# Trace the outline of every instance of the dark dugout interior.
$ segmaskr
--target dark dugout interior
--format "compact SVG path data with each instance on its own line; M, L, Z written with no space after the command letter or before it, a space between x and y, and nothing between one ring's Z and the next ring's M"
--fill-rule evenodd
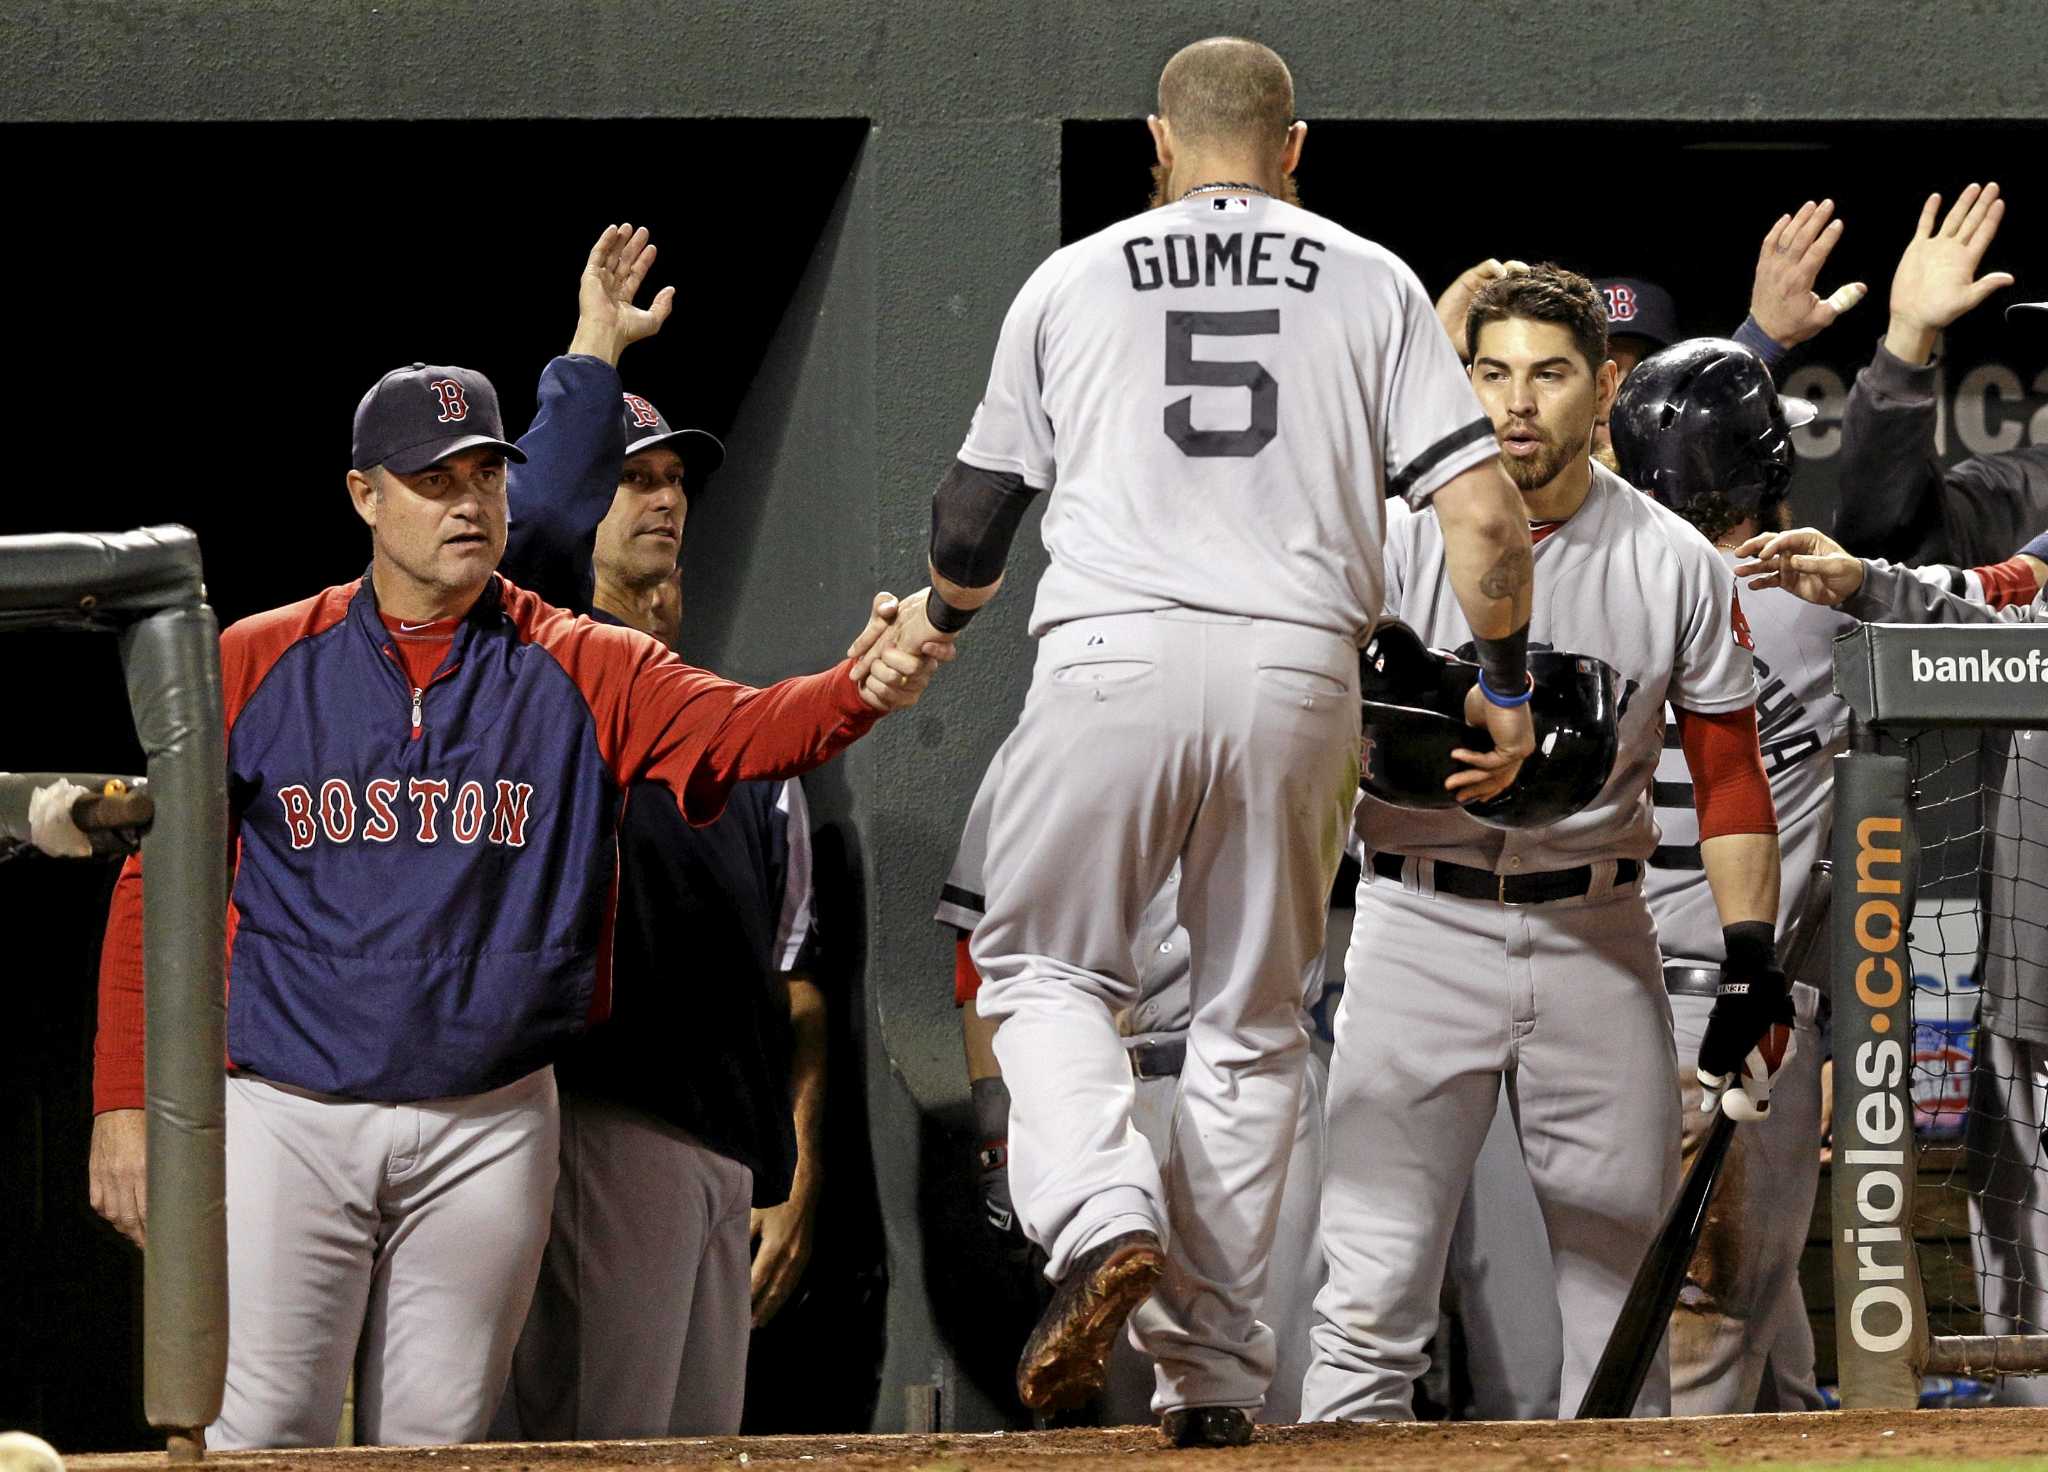
M1400 122L1312 121L1297 180L1304 206L1394 250L1416 271L1433 299L1464 269L1488 257L1557 262L1584 273L1648 279L1673 294L1684 331L1731 334L1746 314L1759 245L1776 218L1810 199L1833 198L1843 234L1817 285L1822 296L1852 279L1867 282L1871 295L1780 366L1780 389L1816 400L1821 417L1794 437L1800 460L1792 504L1798 522L1825 527L1838 491L1835 464L1843 399L1886 327L1891 274L1929 192L1943 194L1943 213L1966 183L1996 181L2011 204L1981 271L2008 270L2019 279L1947 333L1941 383L1943 459L2048 441L2048 328L2004 322L2005 303L2048 298L2048 125L1999 122L1882 123ZM1150 187L1151 142L1141 122L1067 122L1063 138L1062 241L1075 241L1142 208Z
M711 494L750 486L749 446L729 438L823 236L834 227L868 124L863 120L758 120L14 125L4 129L12 228L1 237L17 366L8 410L14 436L0 535L182 522L200 533L210 599L223 624L361 575L370 543L344 492L354 405L383 371L417 360L477 367L492 377L512 437L531 420L539 371L570 342L581 266L601 229L624 218L649 227L660 253L642 300L673 283L677 308L659 337L627 350L623 380L672 419L728 436L730 457ZM113 867L24 856L0 866L0 921L9 937L7 1025L0 1029L0 1196L15 1204L0 1262L0 1315L23 1329L0 1348L0 1425L32 1427L70 1452L162 1445L141 1421L140 1256L90 1211L86 1191L96 954ZM830 1120L834 1172L809 1290L755 1339L756 1385L781 1390L749 1401L749 1431L865 1428L875 1400L884 1274L858 1089L844 1088ZM0 770L136 770L139 758L112 639L26 633L0 650ZM856 972L860 928L828 834L818 856L822 932L845 947L826 967ZM857 1079L856 997L834 996L834 1047L844 1081ZM722 544L706 535L688 554L685 585L715 591L725 579ZM752 511L734 504L690 525L745 526ZM788 675L753 658L750 679ZM693 613L718 618L709 590Z

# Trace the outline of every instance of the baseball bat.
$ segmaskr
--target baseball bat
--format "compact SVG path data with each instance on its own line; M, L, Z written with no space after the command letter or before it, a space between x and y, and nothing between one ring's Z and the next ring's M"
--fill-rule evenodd
M1576 1412L1579 1420L1629 1417L1667 1327L1706 1219L1707 1209L1724 1167L1737 1123L1718 1107L1707 1137L1698 1150L1675 1201L1638 1267L1625 1302ZM1788 983L1797 978L1825 924L1831 893L1831 862L1817 861L1795 930L1781 959Z

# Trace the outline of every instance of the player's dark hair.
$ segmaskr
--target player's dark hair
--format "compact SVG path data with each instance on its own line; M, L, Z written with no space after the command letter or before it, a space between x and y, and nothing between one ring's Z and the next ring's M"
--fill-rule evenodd
M1677 513L1693 525L1710 541L1717 541L1747 517L1754 515L1762 532L1775 532L1790 529L1790 503L1783 495L1763 501L1753 508L1736 506L1721 492L1706 492L1693 496Z
M1481 326L1513 318L1552 323L1567 327L1590 372L1596 372L1608 356L1608 320L1604 297L1586 277L1551 263L1541 263L1524 272L1491 280L1476 293L1468 311L1466 340L1476 357Z
M1267 151L1278 152L1295 120L1294 88L1288 67L1274 51L1256 42L1236 37L1214 37L1187 46L1170 58L1159 79L1158 110L1184 145L1198 143L1239 147L1249 143Z

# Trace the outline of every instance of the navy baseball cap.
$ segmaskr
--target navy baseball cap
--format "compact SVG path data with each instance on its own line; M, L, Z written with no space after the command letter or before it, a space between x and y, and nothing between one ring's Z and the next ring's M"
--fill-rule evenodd
M1609 335L1645 338L1660 348L1669 346L1681 339L1675 304L1669 293L1654 283L1632 278L1602 278L1594 283L1607 303Z
M513 462L524 462L527 456L505 437L497 395L487 377L473 370L449 366L432 366L417 362L386 374L362 398L355 413L352 464L357 470L380 466L400 475L416 473L459 451L485 445L498 448Z
M2015 313L2026 313L2030 315L2048 313L2048 302L2024 302L2012 304L2005 309L2005 317L2009 322L2013 320Z
M649 400L627 392L622 396L627 456L665 446L672 447L683 461L686 493L695 494L723 463L726 454L722 442L709 432L694 428L675 430Z

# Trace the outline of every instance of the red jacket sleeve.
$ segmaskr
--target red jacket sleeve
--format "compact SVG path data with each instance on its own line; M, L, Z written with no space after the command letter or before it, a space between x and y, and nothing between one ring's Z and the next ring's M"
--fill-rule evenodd
M98 1020L94 1052L93 1113L143 1107L143 973L141 939L142 915L141 864L138 856L125 861L113 893L100 960Z
M1754 704L1726 712L1707 714L1673 706L1685 760L1693 780L1699 829L1701 840L1732 834L1776 834L1778 827L1769 782L1762 765Z
M596 725L601 749L616 781L655 780L671 788L687 821L701 825L717 818L733 785L742 780L789 778L816 768L867 732L881 714L867 706L849 677L851 662L756 690L684 663L654 640L632 630L571 617L534 601L532 636L549 649L584 695ZM515 602L532 596L513 589L515 618L528 611Z

